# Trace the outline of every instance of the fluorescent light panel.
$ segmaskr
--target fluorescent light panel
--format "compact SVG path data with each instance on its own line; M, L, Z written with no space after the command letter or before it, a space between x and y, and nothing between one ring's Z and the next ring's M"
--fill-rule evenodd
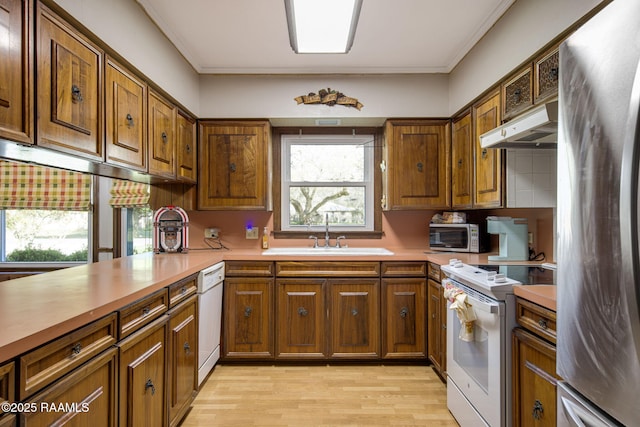
M363 0L285 0L285 6L291 46L296 53L347 53L352 46L361 6Z

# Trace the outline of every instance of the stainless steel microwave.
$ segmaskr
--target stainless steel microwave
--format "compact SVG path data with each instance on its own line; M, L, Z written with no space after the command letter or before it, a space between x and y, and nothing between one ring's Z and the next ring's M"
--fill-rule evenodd
M478 224L430 224L429 228L430 242L430 249L438 251L461 252L477 253L486 252L488 249L488 236L484 227Z

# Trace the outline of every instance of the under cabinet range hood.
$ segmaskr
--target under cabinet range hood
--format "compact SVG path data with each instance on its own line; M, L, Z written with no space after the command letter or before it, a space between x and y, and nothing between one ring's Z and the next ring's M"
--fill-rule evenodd
M539 106L480 136L481 144L482 148L556 148L557 144L557 135L558 103L557 100Z

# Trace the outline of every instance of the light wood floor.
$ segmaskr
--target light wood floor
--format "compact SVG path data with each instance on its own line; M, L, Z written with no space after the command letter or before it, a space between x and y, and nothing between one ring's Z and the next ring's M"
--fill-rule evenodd
M458 426L446 408L446 388L429 366L326 366L254 366L218 365L203 385L189 413L181 425L182 427L205 426L297 426L333 427L340 426Z

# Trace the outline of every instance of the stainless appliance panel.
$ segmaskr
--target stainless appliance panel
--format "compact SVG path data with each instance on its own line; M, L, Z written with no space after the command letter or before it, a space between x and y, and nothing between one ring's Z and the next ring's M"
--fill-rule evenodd
M559 127L558 154L558 322L557 371L568 385L609 416L626 425L640 425L640 386L638 284L640 280L638 257L638 111L640 99L640 76L637 71L640 55L640 3L636 0L615 0L568 39L560 48Z

